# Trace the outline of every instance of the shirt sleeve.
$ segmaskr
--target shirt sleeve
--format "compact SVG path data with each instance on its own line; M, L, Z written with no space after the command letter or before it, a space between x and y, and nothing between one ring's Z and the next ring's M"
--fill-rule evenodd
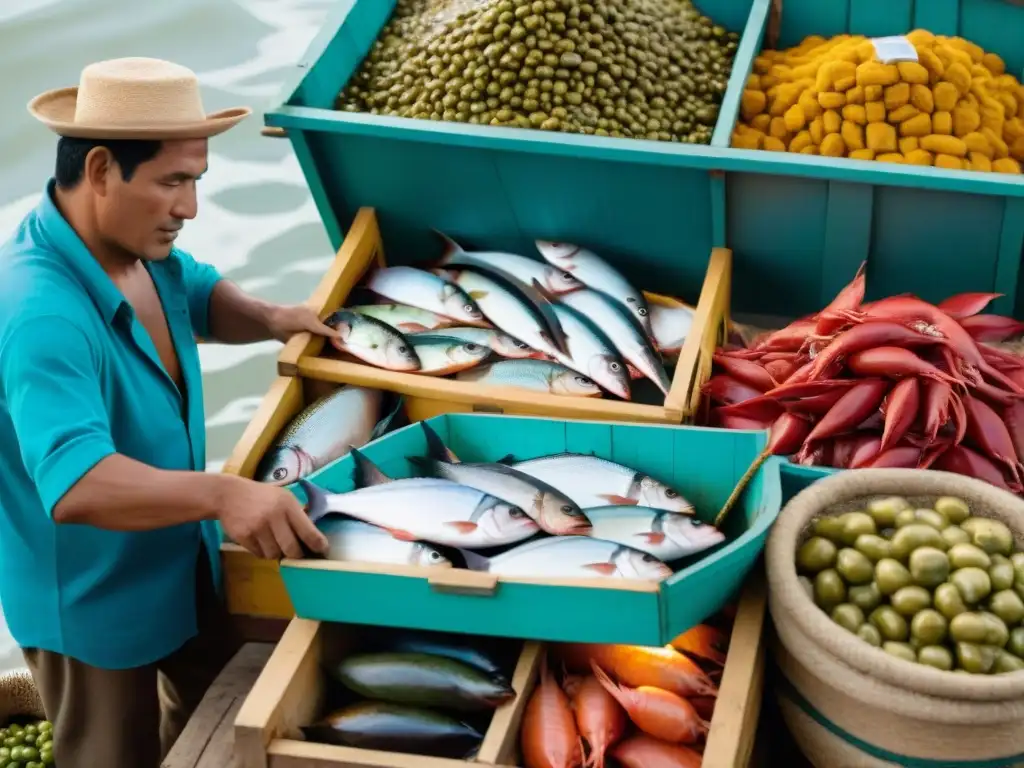
M210 300L213 289L222 277L216 268L209 264L197 262L191 255L182 251L177 251L188 301L190 316L194 335L203 338L210 338Z
M69 490L102 459L115 453L108 415L102 396L97 368L89 342L83 331L63 317L42 316L25 320L10 330L0 344L0 385L18 441L23 462L36 487L46 513L52 515L53 509Z

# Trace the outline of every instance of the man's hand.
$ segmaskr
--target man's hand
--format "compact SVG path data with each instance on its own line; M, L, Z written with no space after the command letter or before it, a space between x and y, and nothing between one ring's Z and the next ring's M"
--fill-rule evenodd
M300 541L317 554L325 552L328 545L327 539L310 520L298 499L284 488L236 478L220 503L220 520L226 533L232 540L259 557L274 560L284 557L302 558L303 552Z
M307 306L301 305L280 305L272 307L268 313L268 329L273 337L283 342L287 342L293 335L303 332L308 332L329 338L340 336L337 331L323 323L314 311Z

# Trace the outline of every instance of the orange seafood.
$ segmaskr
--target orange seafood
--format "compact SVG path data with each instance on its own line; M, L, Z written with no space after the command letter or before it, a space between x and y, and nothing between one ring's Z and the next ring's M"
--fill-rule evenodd
M706 624L700 624L693 627L672 640L671 645L675 650L687 655L705 659L721 665L725 664L729 639L727 634L721 630Z
M687 700L668 691L650 686L641 686L634 689L615 684L598 665L593 664L595 678L605 689L626 711L632 721L639 729L652 736L671 743L693 744L708 732L709 724L701 719L693 707Z
M541 679L524 712L521 734L522 753L526 768L581 768L583 761L583 750L575 719L567 697L555 680L545 659L542 664Z
M625 712L616 700L594 676L574 677L574 690L570 697L579 732L589 747L589 754L584 768L604 768L606 752L624 736L628 722Z
M681 745L667 743L643 734L638 734L613 747L612 756L625 768L701 768L703 758L699 752Z
M687 657L671 648L622 645L578 644L562 644L560 656L571 671L589 671L592 660L621 683L632 687L647 686L661 688L682 697L695 696L717 696L717 687L702 669Z

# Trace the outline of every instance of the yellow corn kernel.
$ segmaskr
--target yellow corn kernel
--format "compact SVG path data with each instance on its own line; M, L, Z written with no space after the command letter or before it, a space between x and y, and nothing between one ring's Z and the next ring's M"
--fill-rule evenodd
M853 151L865 148L863 127L846 119L842 124L840 133L848 150Z
M933 163L933 157L931 153L926 150L917 148L903 154L907 164L923 166L931 166Z
M943 154L939 154L935 156L934 165L937 168L951 169L958 170L962 170L963 166L961 158L955 156Z
M856 77L856 64L844 60L834 61L833 72L833 83L852 77Z
M806 117L802 109L798 104L795 104L787 110L783 118L786 128L789 133L796 133L803 129L806 122Z
M766 94L757 90L747 89L743 91L741 99L741 115L744 120L749 122L755 116L765 111L766 103Z
M842 115L844 119L862 125L868 122L865 105L847 104L842 110Z
M779 86L774 86L769 88L765 91L767 99L769 105L774 102L777 97L778 93Z
M1002 76L1005 72L1006 67L1004 62L998 55L991 53L986 53L983 57L981 62L995 77Z
M953 131L954 135L961 137L977 130L981 124L981 118L978 111L962 100L953 111Z
M952 47L955 51L962 51L966 53L971 61L979 63L983 60L984 55L984 51L980 46L961 37L951 37L947 39L947 44Z
M856 84L863 86L876 85L888 86L899 82L900 76L899 71L894 64L883 64L877 61L868 61L859 65L856 70Z
M805 118L805 123L808 123L823 112L822 108L817 101L816 94L810 89L803 92L797 102L804 114Z
M920 114L900 124L900 134L903 136L910 136L919 137L927 135L932 132L932 120L930 115L926 114Z
M768 136L764 138L762 149L769 151L786 152L786 145L782 140L773 136Z
M987 68L980 64L972 64L970 68L970 73L973 79L981 79L988 81L992 79L992 74Z
M980 109L981 121L982 126L991 130L1001 136L1003 132L1005 119L1002 105L997 102L990 101L986 103L983 102Z
M918 28L911 31L906 35L907 40L913 45L916 46L926 45L934 42L935 38L934 34L925 29Z
M1004 92L997 92L993 98L994 98L1002 104L1004 108L1004 117L1008 118L1012 118L1016 116L1019 108L1017 100L1011 94Z
M863 63L870 62L875 59L875 49L873 45L870 41L864 40L866 41L860 43L855 50L856 56L856 62L858 65Z
M931 89L926 86L914 84L911 88L911 92L910 103L922 112L930 114L934 111L934 99Z
M871 123L878 122L884 122L886 119L886 112L885 105L881 102L876 101L865 104L863 108L867 122Z
M825 135L823 118L819 117L812 121L809 127L809 131L813 145L820 145Z
M897 62L897 67L904 83L911 84L923 84L925 85L929 83L929 72L923 65L917 62L906 62Z
M1001 159L1009 156L1009 148L1006 142L990 128L983 126L981 132L988 140L992 147L994 159Z
M771 75L766 74L762 74L760 78L761 82L761 87L766 91L778 85L779 85L779 80Z
M787 66L783 64L774 64L769 71L769 74L777 78L782 82L790 82L794 79L791 74L791 69Z
M1024 137L1015 140L1013 144L1009 149L1010 156L1019 161L1024 161Z
M921 148L939 154L950 155L963 158L967 156L967 146L963 140L953 136L945 135L931 134L921 138L919 143Z
M833 72L837 62L833 61L828 61L821 65L817 72L815 79L815 88L820 93L826 92L831 90L834 80Z
M872 123L867 125L866 136L867 147L873 150L877 153L895 153L898 147L896 129L891 125L884 123Z
M871 85L862 87L865 101L881 101L884 96L884 86L880 85Z
M881 162L899 163L901 164L905 162L905 158L899 152L893 152L891 153L876 154L875 160Z
M856 85L856 79L853 75L849 77L844 77L836 80L833 85L834 90L838 92L845 92Z
M733 133L731 146L735 148L744 149L761 149L765 136L761 132L752 130L743 133L737 132Z
M884 98L885 107L890 110L894 110L904 105L909 103L910 95L910 84L903 82L889 86L885 89Z
M919 114L919 110L911 104L907 104L897 109L893 110L888 113L888 122L895 124L903 122Z
M944 74L945 68L941 60L934 51L925 48L918 49L918 56L920 63L929 71L929 82L934 85Z
M837 110L842 108L846 104L847 100L848 94L829 92L819 92L817 96L817 103L824 109L828 109Z
M763 54L754 58L753 68L756 73L760 75L767 74L772 64L771 59L766 55Z
M746 84L746 89L758 91L763 89L760 76L756 74L751 74L748 78Z
M777 117L783 116L788 109L794 105L799 97L801 90L795 83L784 83L779 86L774 100L769 109L770 114Z
M824 131L827 134L838 134L841 127L842 119L839 113L833 110L828 110L822 115Z
M848 157L851 159L860 160L872 160L876 157L874 151L870 149L865 148L863 149L859 149L849 153Z
M1014 117L1008 120L1004 124L1003 138L1006 140L1008 144L1012 144L1019 138L1024 135L1024 121L1020 118Z
M1022 171L1020 163L1015 159L1007 157L996 160L992 164L992 169L994 172L1011 174L1021 174Z
M852 104L863 104L865 101L865 89L859 85L855 85L849 89L843 94L845 97L845 103Z
M836 157L841 157L845 155L846 148L843 138L837 133L829 133L820 145L820 153L823 156Z
M1002 74L995 78L995 82L998 87L1012 94L1017 92L1018 82L1016 78L1009 74Z
M771 123L772 117L765 113L755 116L750 122L751 127L764 133L768 133Z
M987 99L992 98L988 87L988 83L985 79L979 78L974 78L971 85L970 94L980 103Z
M906 156L911 152L919 148L919 141L918 137L903 137L899 139L899 151Z
M953 132L953 123L952 114L947 111L937 111L932 116L933 134L951 135Z
M973 132L961 137L967 149L969 154L981 154L991 159L994 153L993 148L989 140L983 133L977 132Z
M783 118L779 117L773 117L771 121L768 134L773 137L783 140L787 138L789 133Z
M956 86L948 82L944 81L935 85L933 89L934 102L936 110L951 111L955 106L959 100L960 94Z
M812 141L810 133L808 130L801 130L789 143L788 152L799 152L806 147L812 145Z
M984 171L988 172L992 170L992 164L990 158L983 154L976 152L971 152L969 155L969 162L972 170L979 171Z
M959 62L955 62L946 69L943 79L955 86L961 95L970 92L972 83L972 75L968 68Z

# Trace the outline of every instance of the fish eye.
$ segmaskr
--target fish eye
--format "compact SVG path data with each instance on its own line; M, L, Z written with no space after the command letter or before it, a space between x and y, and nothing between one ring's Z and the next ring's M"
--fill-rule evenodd
M579 384L586 385L590 385L591 383L589 379L583 376L576 376L575 379Z
M561 273L561 278L567 282L575 282L575 277L570 274L566 272Z
M528 345L524 343L519 341L515 341L514 343L517 348L520 349L529 349Z
M641 307L637 309L637 312L640 316L645 317L648 315L648 310L645 308Z
M677 498L679 494L674 489L668 488L664 491L667 498Z
M696 528L704 527L707 524L696 518L690 520L691 527Z
M628 303L636 303L637 299L635 297L629 296L630 297L626 297L627 304Z
M284 479L287 475L287 469L281 467L274 470L272 474L273 479L279 481Z
M528 516L524 510L518 507L509 507L509 515L514 519L522 519L528 517Z
M644 562L648 563L652 563L657 562L657 558L652 555L648 553L645 553L642 558Z
M429 560L436 562L440 562L443 558L440 553L436 551L432 551L429 555Z
M408 347L404 345L402 345L398 347L398 352L403 354L408 352Z
M617 372L621 369L621 365L617 362L611 362L609 365L609 369L614 372Z
M464 310L469 313L475 313L475 309L474 305L470 304L466 304L465 306L464 304Z
M583 513L580 511L569 505L563 505L560 509L561 512L571 517L582 517Z
M478 352L481 348L477 344L470 342L465 345L465 351L472 353Z

